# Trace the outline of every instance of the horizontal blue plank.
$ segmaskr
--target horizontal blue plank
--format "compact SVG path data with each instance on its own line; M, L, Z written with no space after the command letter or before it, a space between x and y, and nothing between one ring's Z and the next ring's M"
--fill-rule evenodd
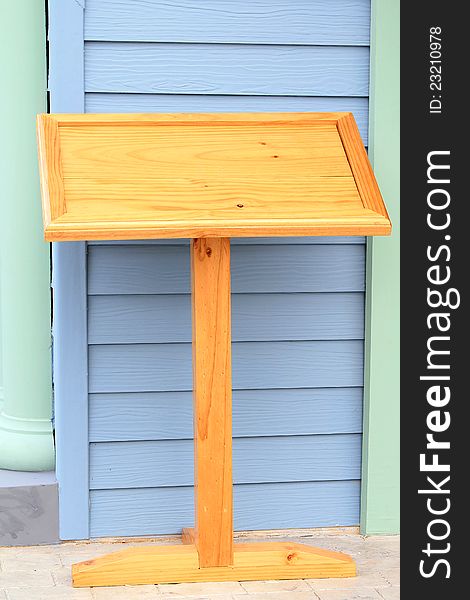
M270 341L354 339L364 339L364 297L361 292L313 294L304 293L280 294L234 294L232 300L232 341ZM191 323L191 303L189 295L133 295L89 296L88 311L88 342L92 344L190 342L192 338Z
M367 45L369 41L370 17L370 0L256 0L203 0L134 0L126 2L119 0L87 0L85 15L85 40L156 41L181 42L219 42L295 44L330 44Z
M234 530L280 529L337 526L351 526L359 524L359 508L360 480L350 481L257 484L234 486ZM181 528L194 524L193 499L193 488L152 488L90 491L90 523L91 537L156 535L181 533Z
M233 293L300 292L364 291L365 247L359 244L351 245L322 245L314 246L284 245L234 246L232 250L232 289ZM94 246L88 247L88 294L168 294L190 293L189 247L180 246L152 245L122 245Z
M185 94L137 94L115 93L86 93L85 98L86 111L93 113L124 113L143 112L147 113L170 112L311 112L352 112L359 128L363 142L367 147L368 141L368 98L356 97L274 96L199 95Z
M260 436L280 436L316 434L357 433L362 432L362 407L363 391L361 387L351 388L254 390L236 390L233 394L233 437ZM193 433L192 392L159 392L153 393L125 393L89 394L89 438L91 442L174 439L192 439Z
M251 437L233 439L233 483L260 483L359 479L361 463L361 434L338 434L332 435L266 437L255 438ZM90 447L90 489L100 489L187 486L193 484L193 440L164 440L155 441L92 443Z
M334 245L353 244L364 245L366 242L366 238L362 236L322 236L304 237L301 236L297 237L282 237L273 239L272 237L262 238L231 238L231 246L246 245L250 246L267 245ZM189 246L190 239L148 239L146 240L91 240L87 242L87 246L118 245L130 246L155 245L184 246Z
M143 93L273 95L314 96L367 96L369 87L369 48L356 46L274 46L219 44L192 44L96 42L85 42L85 92L120 92Z
M332 387L350 387L363 385L363 341L240 342L232 344L233 378L233 389L258 389ZM191 344L93 345L89 347L89 389L90 393L147 391L186 391L192 389L192 359Z

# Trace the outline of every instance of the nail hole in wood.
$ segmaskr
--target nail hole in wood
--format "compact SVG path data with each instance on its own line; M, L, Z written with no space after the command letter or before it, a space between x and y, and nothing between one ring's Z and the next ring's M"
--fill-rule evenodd
M240 203L236 205L238 208L243 208L244 206L245 205Z

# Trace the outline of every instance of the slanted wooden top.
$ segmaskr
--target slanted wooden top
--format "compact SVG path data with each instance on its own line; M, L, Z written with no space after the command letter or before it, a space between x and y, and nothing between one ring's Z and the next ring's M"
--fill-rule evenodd
M251 113L229 114L204 114L38 115L38 137L45 237L49 241L164 238L339 235L388 235L392 228L353 116L349 113Z

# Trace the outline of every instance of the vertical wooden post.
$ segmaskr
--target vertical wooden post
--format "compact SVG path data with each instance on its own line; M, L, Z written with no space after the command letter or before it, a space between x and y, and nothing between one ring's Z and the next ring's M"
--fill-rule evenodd
M227 566L233 564L232 442L231 328L230 293L230 238L201 238L192 240L191 249L193 348L194 431L195 457L195 526L194 539L198 550L200 567Z

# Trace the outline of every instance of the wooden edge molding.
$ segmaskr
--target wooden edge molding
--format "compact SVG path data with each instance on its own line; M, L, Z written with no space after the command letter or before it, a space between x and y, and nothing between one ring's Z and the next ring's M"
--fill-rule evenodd
M109 124L127 126L131 124L144 126L156 123L160 125L185 125L193 123L212 125L215 123L226 124L242 122L260 124L273 123L277 124L285 122L303 124L336 125L337 121L348 113L340 112L300 112L284 113L272 112L268 113L256 112L254 113L122 113L100 113L39 115L48 119L52 118L61 126L83 126Z
M46 229L54 220L66 213L66 209L61 160L60 150L59 127L59 121L52 115L39 114L37 117L37 129L41 193L44 224Z
M224 113L208 114L202 113L186 114L182 113L156 114L38 114L37 125L42 202L45 236L46 241L75 241L115 239L135 239L191 237L195 238L216 237L238 237L312 235L346 236L351 235L390 235L391 224L376 180L352 113L326 113L305 112L300 113ZM167 222L131 221L67 222L67 217L63 218L67 211L62 170L60 142L60 128L72 126L97 126L109 124L123 126L139 125L148 126L153 124L173 126L194 124L230 126L239 123L253 123L253 126L274 124L278 126L295 124L334 127L338 132L364 208L362 216L311 220L305 219L283 219L279 224L273 219L257 219L256 223L242 220L195 221L187 223L181 221Z
M364 207L369 209L383 216L391 223L370 162L360 136L358 128L352 113L347 113L337 119L337 128L348 160ZM391 225L388 234L391 231Z
M228 222L221 225L206 227L207 223L198 226L198 222L161 225L156 228L155 223L137 222L129 222L109 223L107 227L100 223L87 223L85 228L72 223L68 224L58 221L49 224L45 229L45 241L62 241L113 240L197 238L218 237L271 237L306 236L318 235L325 236L381 236L390 234L390 223L385 217L371 210L368 215L361 219L343 220L337 224L328 223L320 227L320 220L313 223L301 221L284 222L278 226L259 223L252 225Z

